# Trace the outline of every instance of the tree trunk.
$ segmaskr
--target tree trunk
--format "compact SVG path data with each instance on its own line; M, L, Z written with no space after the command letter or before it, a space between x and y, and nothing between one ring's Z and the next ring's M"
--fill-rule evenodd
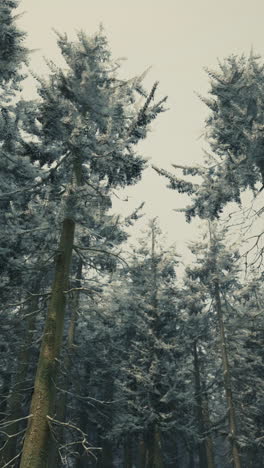
M203 411L206 430L207 434L208 434L205 441L206 447L207 460L208 468L215 468L214 455L213 443L212 438L209 432L211 427L209 411L208 406L208 398L206 390L202 393L204 394L204 398Z
M216 307L218 321L220 334L220 342L222 357L224 384L225 391L228 411L229 427L229 438L231 446L232 460L234 468L241 468L240 457L237 442L237 431L235 409L233 400L230 371L226 342L225 332L223 320L222 306L221 301L218 281L216 279L214 287L214 291Z
M52 418L55 399L55 386L57 371L57 361L59 357L64 325L65 303L66 305L65 291L68 287L68 281L72 254L75 224L73 220L69 218L64 218L59 248L56 260L55 275L53 283L51 297L48 309L44 332L35 381L34 391L31 404L29 424L26 432L20 468L43 468L47 466L50 430L48 416Z
M112 468L114 467L113 462L113 451L112 442L109 440L105 439L103 442L102 447L102 460L101 467L104 468Z
M145 467L143 468L164 468L164 464L163 462L161 442L160 434L156 426L153 429L148 431L145 438L146 455L145 460Z
M195 465L194 452L192 449L189 453L188 468L193 468Z
M199 357L198 359L197 345L196 340L193 344L194 371L195 388L195 392L196 418L198 428L199 436L203 440L199 442L198 448L199 462L200 468L208 468L207 455L206 450L206 446L204 438L205 436L205 427L203 409L203 404L202 391L200 378Z
M74 339L77 317L78 313L80 292L78 291L74 291L73 298L70 302L71 310L71 315L69 327L68 332L67 344L67 348L63 365L64 371L66 375L70 376L71 364L71 356L73 352L74 346ZM64 422L66 421L67 405L67 397L66 393L62 392L57 399L56 408L56 419L60 421ZM49 461L48 466L54 467L59 465L59 455L57 446L56 441L51 441L49 452ZM81 286L82 260L79 260L77 271L76 278L72 286L77 288ZM64 429L62 425L61 427L57 427L56 434L56 438L59 442L63 440Z
M159 337L160 329L159 319L158 314L158 272L157 267L156 244L156 227L155 220L153 220L151 226L151 264L152 286L152 291L151 304L153 308L153 317L154 319L153 326L156 336ZM162 453L160 431L159 433L159 429L156 425L152 428L150 428L146 434L145 442L146 450L146 457L145 468L164 468ZM157 380L156 384L158 387L159 383ZM155 400L154 404L157 402Z
M139 448L140 464L140 468L145 468L146 464L146 446L144 438L143 439L139 441Z
M14 383L12 385L12 391L9 399L7 411L9 415L9 420L15 421L6 428L6 432L10 438L9 438L5 447L4 454L3 456L6 463L12 459L16 454L17 437L12 437L12 435L17 434L20 428L20 423L19 419L23 417L23 411L21 407L22 399L24 392L25 381L27 377L30 360L32 340L35 328L36 314L38 307L38 296L35 296L26 310L27 317L23 318L26 322L26 329L24 337L24 342L18 356L18 369L16 374ZM37 288L33 291L36 292Z
M162 449L161 437L160 432L157 427L156 429L155 427L155 460L154 468L164 468L163 458Z
M131 468L133 467L132 452L132 441L130 435L128 435L125 437L124 446L124 468Z
M113 422L113 417L111 404L109 407L109 411L107 415L107 420L105 420L104 427L103 436L98 444L102 444L101 458L101 462L100 467L103 468L113 468L114 466L113 441L107 438L107 433L111 430ZM113 401L114 397L114 381L113 377L111 373L106 377L106 381L104 393L104 399L109 401Z

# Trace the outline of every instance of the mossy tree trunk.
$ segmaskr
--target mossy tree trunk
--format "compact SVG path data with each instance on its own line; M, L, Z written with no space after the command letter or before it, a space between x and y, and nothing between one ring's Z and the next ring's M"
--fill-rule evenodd
M57 370L57 362L59 357L64 325L65 304L66 304L65 292L68 287L68 281L73 247L75 224L73 220L67 217L63 222L61 236L56 260L55 273L45 326L36 375L33 395L31 405L29 422L25 437L21 461L20 468L43 468L47 466L50 431L48 416L52 418L55 399L55 386Z

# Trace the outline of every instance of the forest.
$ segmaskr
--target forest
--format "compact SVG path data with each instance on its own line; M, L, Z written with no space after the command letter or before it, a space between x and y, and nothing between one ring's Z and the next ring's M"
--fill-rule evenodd
M169 189L188 196L189 204L183 210L189 224L196 218L201 219L201 230L188 246L193 260L187 264L174 247L166 242L157 217L147 220L145 231L136 239L130 239L129 230L143 215L143 203L127 216L111 212L113 198L119 190L138 183L148 162L138 151L140 141L151 136L151 124L166 111L167 97L157 98L158 82L146 91L143 74L129 79L121 78L119 61L113 58L103 28L93 35L79 31L74 42L65 33L57 32L57 46L65 62L64 68L48 60L49 72L46 76L35 76L38 98L31 100L23 98L23 83L27 76L31 53L25 46L26 32L19 28L16 0L0 0L0 284L1 306L0 321L0 468L27 468L84 467L119 468L262 468L264 456L264 344L263 229L254 229L255 220L260 224L264 214L261 202L264 179L264 61L252 52L249 56L230 55L220 63L217 71L207 70L210 93L202 99L209 112L204 127L209 150L202 165L184 166L175 161L171 171L152 165ZM246 234L253 227L250 244L233 243L234 226ZM243 199L245 192L258 202L258 209L244 207Z

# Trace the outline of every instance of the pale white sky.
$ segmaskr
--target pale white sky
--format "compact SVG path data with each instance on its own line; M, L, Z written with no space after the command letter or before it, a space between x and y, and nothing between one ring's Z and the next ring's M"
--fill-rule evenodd
M44 73L46 69L42 56L61 62L55 36L52 27L73 37L76 30L82 29L88 34L92 34L103 24L114 57L127 57L124 67L124 73L132 77L141 73L151 65L152 69L145 80L146 86L150 87L157 79L160 83L160 95L168 95L169 111L158 117L149 136L140 146L140 153L159 166L169 169L171 162L190 165L201 162L203 142L202 136L204 119L208 113L204 104L200 102L195 93L206 95L209 83L204 67L217 67L217 60L232 54L249 53L252 46L257 53L264 55L264 4L263 0L137 0L21 0L19 10L26 12L19 21L19 26L28 32L27 46L32 49L40 49L31 57L31 68L38 73ZM115 203L115 208L126 214L142 201L146 201L145 211L149 217L159 216L162 228L168 232L169 241L175 241L181 250L184 241L193 237L197 228L197 223L187 225L182 214L177 214L171 209L184 206L186 199L165 188L166 181L149 168L143 175L142 181L134 187L125 190L125 196L129 196L129 203ZM32 82L29 82L26 91L29 96L32 91Z

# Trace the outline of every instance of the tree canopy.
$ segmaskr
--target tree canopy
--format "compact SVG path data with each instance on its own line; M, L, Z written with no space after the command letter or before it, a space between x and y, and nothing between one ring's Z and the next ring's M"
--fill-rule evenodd
M147 165L146 157L139 152L139 143L150 135L152 123L165 109L166 98L157 99L157 82L146 92L143 81L146 73L129 79L121 78L120 61L113 58L103 29L90 36L80 30L73 41L66 34L56 33L59 50L64 60L64 67L47 60L50 69L45 76L35 77L38 95L34 100L23 99L21 92L30 54L25 45L25 33L16 26L16 1L3 0L0 5L0 319L0 463L3 468L83 467L118 468L262 468L264 455L263 432L264 392L263 381L263 284L262 251L257 269L244 267L241 255L241 244L232 245L232 229L220 215L229 201L241 204L241 192L250 189L256 197L264 187L263 138L263 68L260 57L231 56L219 64L218 72L208 71L210 86L209 98L202 98L211 111L204 126L210 150L203 166L181 166L175 161L174 168L183 170L185 176L198 176L194 183L178 178L168 171L155 167L156 171L168 179L170 188L190 196L191 204L185 210L188 221L198 215L203 221L199 236L188 245L192 258L189 264L178 254L177 245L169 245L156 217L149 220L139 239L130 236L129 227L136 225L143 214L144 201L127 216L113 211L112 202L117 190L138 183Z

